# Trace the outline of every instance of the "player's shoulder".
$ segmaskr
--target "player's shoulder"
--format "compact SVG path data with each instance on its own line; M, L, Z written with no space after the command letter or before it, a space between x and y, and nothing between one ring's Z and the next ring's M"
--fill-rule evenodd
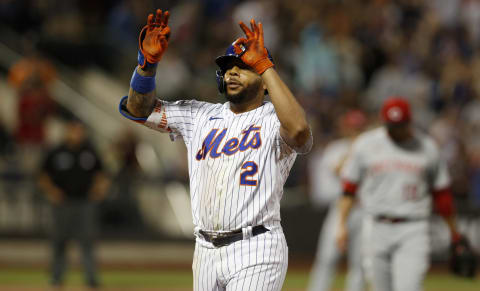
M437 141L431 136L427 133L419 129L415 129L415 135L427 152L436 153L439 149L439 147Z
M262 108L262 112L264 112L266 114L272 114L276 115L276 111L274 106L272 102L270 101L264 101L261 107L259 108Z
M269 101L264 101L263 107L262 105L261 107L261 111L259 111L259 117L264 118L265 118L274 122L275 123L280 124L274 105Z
M220 103L212 103L210 102L202 101L195 99L188 99L184 100L170 101L162 100L162 101L170 104L183 105L190 106L198 108L211 108L220 107L223 105Z
M324 153L336 152L337 151L342 151L349 148L350 146L351 141L349 139L345 138L340 138L342 139L337 139L332 141L327 144L324 150Z
M274 106L270 101L264 101L263 105L259 108L260 109L260 114L262 115L275 117L277 116L276 113Z
M221 111L223 107L223 103L213 103L204 101L200 101L195 99L187 99L189 100L168 101L164 101L168 108L170 105L174 108L184 108L190 110L195 115L200 116L204 113L216 114Z
M207 111L212 110L216 110L218 111L223 110L224 104L222 103L215 103L203 101L194 100L195 104L195 105L199 110Z
M380 126L366 131L362 133L356 138L354 142L357 147L360 146L371 145L369 144L380 142L386 137L386 132L383 126Z

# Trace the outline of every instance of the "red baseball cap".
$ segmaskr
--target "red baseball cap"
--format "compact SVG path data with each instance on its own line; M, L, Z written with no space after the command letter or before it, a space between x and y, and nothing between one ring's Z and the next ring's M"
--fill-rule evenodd
M387 123L394 123L411 122L411 114L410 105L407 100L401 97L395 97L388 97L383 104L381 111L381 116L383 121Z

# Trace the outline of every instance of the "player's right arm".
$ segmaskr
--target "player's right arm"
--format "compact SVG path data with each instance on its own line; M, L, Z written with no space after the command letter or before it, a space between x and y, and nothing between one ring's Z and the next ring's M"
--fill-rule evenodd
M157 64L168 47L168 41L170 34L170 29L168 26L169 12L162 13L161 9L157 9L155 19L153 14L148 15L147 24L140 33L139 40L138 66L135 70L130 84L130 88L126 104L126 108L129 114L136 118L145 118L149 116L154 109L156 103L155 94L155 76Z
M437 145L431 140L429 144L431 148L430 152L433 156L434 161L432 170L431 191L433 195L433 204L435 212L443 218L451 234L451 242L454 243L459 241L462 236L457 229L456 224L454 204L452 191L450 187L450 177L447 166L446 161L442 159Z
M354 196L348 193L344 192L338 203L339 215L339 223L336 238L338 248L343 252L345 251L347 247L348 235L347 220L353 206L354 202Z
M339 217L339 223L336 235L336 240L339 250L344 251L346 250L348 238L348 230L347 225L348 217L356 200L357 186L361 179L364 166L363 166L361 150L361 141L356 140L353 144L342 166L341 173L341 177L343 184L343 194L338 203Z
M168 40L170 36L170 29L168 25L169 14L167 10L164 14L160 9L157 9L155 18L153 14L148 15L147 25L140 31L139 41L138 65L135 69L130 84L130 88L128 96L124 96L120 101L119 108L119 112L125 117L157 131L169 134L172 140L181 137L185 143L189 143L194 133L195 119L199 111L206 108L209 104L205 102L201 102L194 100L183 100L171 102L157 99L155 95L155 77L157 64L168 47Z
M136 91L131 87L130 87L127 100L126 107L129 113L133 116L139 118L145 118L149 116L152 112L154 108L156 99L155 98L155 91L153 90L149 92L145 93L141 93ZM139 75L146 77L153 77L154 79L155 74L154 69L143 69L137 66L136 71Z

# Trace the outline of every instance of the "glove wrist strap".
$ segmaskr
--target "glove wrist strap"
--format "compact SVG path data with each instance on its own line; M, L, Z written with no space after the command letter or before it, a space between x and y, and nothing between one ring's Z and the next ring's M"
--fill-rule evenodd
M139 66L143 69L154 68L156 68L158 63L156 62L152 63L147 61L147 60L141 50L138 50L138 62Z
M263 74L268 68L274 67L274 64L267 58L263 58L254 63L252 67L259 75Z

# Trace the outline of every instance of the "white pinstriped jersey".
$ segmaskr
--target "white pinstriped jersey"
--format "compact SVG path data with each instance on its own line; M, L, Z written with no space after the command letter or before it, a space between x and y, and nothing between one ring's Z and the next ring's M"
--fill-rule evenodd
M358 137L353 146L352 151L342 170L342 178L356 184L360 183L358 192L361 203L367 213L375 215L387 215L395 217L426 218L430 215L432 202L431 191L444 189L449 186L449 176L445 163L441 160L437 146L431 138L419 132L415 132L416 146L409 149L403 148L397 145L392 141L384 127L380 127L366 132Z
M280 124L272 103L268 102L253 110L236 115L230 110L229 103L215 104L193 100L172 102L158 100L155 109L144 124L153 129L163 132L169 132L173 139L181 137L186 145L188 152L188 161L193 221L196 226L206 231L228 231L240 229L249 226L261 225L270 226L279 225L280 217L280 203L283 193L283 186L296 157L296 151L290 148L280 137ZM303 152L307 152L311 146L311 141L305 145Z

